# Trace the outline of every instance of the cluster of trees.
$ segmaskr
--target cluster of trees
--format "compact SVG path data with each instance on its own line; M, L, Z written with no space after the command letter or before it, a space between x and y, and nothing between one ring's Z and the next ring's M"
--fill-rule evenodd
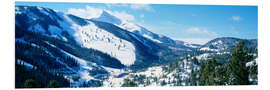
M38 86L36 82L34 81L36 80L31 79L27 79L24 84L24 87L27 88L37 88ZM54 80L51 80L47 86L45 87L48 88L59 88L59 87L58 83Z
M57 87L69 87L70 84L68 80L64 78L62 74L55 74L51 73L46 70L40 68L34 69L30 69L30 70L25 68L25 66L19 64L15 64L15 87L18 88L41 88L48 87L48 86L52 87L52 85L55 85L55 89L57 85Z
M158 78L156 77L146 77L146 75L135 75L131 78L125 78L124 80L124 84L123 82L122 87L136 87L140 85L148 86L149 85L152 83L157 83L158 82Z
M137 87L138 85L134 80L128 79L124 79L124 84L122 84L122 87Z
M250 51L246 48L244 47L245 43L244 41L240 41L234 50L233 50L231 58L228 63L218 63L215 58L208 60L203 64L202 63L201 68L199 80L199 85L249 85L252 83L249 81L249 77L250 73L255 73L255 76L257 76L256 66L251 68L254 70L250 70L245 64L255 58L251 55Z

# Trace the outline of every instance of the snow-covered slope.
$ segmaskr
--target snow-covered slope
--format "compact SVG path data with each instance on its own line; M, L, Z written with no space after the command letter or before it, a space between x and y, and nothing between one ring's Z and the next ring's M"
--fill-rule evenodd
M89 21L89 24L84 26L73 24L72 28L78 32L74 33L75 36L77 41L84 47L91 48L95 48L93 49L99 50L108 54L120 60L121 63L128 66L133 64L134 63L136 59L135 52L135 48L133 44L110 33L105 30L99 28L94 24Z
M168 37L152 32L144 27L140 25L127 21L119 19L119 18L109 11L105 10L103 10L102 14L97 18L92 18L92 20L100 21L104 22L111 23L130 32L132 32L142 36L151 40L157 43L162 43L174 46L175 47L183 49L192 48L197 48L201 45L195 44L193 44L178 40L174 40ZM179 43L180 42L182 43Z
M111 23L120 27L128 31L138 34L154 41L160 43L168 43L173 44L175 43L174 40L171 39L165 36L157 34L154 33L139 25L123 20L122 20L118 18L108 11L104 10L103 10L102 14L97 18L93 18L93 20L101 21L104 22Z
M159 86L192 85L197 85L197 82L191 82L197 80L200 69L199 63L218 55L230 55L230 51L226 51L234 48L240 39L230 38L218 38L211 41L204 45L191 44L181 41L171 39L165 36L159 35L152 32L139 25L121 20L114 16L109 11L104 11L99 18L91 19L85 19L72 15L59 12L46 8L31 6L17 6L15 7L16 45L16 56L17 64L25 66L31 69L44 69L51 73L61 76L63 74L65 78L69 80L71 87L77 87L81 86L85 87L96 86L103 86L114 87L124 85L129 80L133 81L140 86ZM257 40L247 40L249 46L254 47ZM257 62L253 61L246 64L249 66ZM221 56L223 60L228 60L228 57Z
M107 31L99 28L95 24L90 21L86 20L81 20L75 16L68 15L61 12L57 12L50 9L39 7L29 7L26 6L22 7L16 7L16 16L18 21L16 22L18 25L22 25L28 28L28 30L50 36L59 38L63 40L67 38L63 33L67 32L77 43L84 47L88 48L92 48L101 51L110 55L113 57L117 58L123 64L128 66L133 64L134 63L136 59L135 52L135 48L133 44L123 39L119 38ZM23 17L27 20L20 20L21 18L19 17ZM26 24L22 24L25 23L26 21ZM49 17L44 17L47 16Z

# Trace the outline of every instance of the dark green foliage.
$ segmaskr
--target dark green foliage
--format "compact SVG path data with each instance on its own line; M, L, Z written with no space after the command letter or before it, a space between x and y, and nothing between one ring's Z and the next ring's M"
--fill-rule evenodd
M257 82L258 78L258 65L253 65L248 67L249 69L249 74L251 79L253 79L253 81L251 81L251 84L256 85L258 84L258 80Z
M137 82L139 84L145 84L144 80L145 81L146 80L146 76L144 75L135 75L133 78L133 82Z
M26 88L25 86L25 82L30 79L34 80L35 84L34 86L38 88L42 88L47 86L51 80L53 80L57 81L59 86L62 87L69 87L69 81L64 78L63 75L59 74L52 74L45 70L36 69L28 70L24 68L24 66L16 64L15 69L15 87L18 88ZM32 83L31 85L33 85Z
M124 79L124 84L122 84L122 87L137 87L138 85L132 80L128 79Z
M36 82L32 79L27 79L24 84L24 87L27 88L36 88L37 86Z
M59 88L59 87L58 83L54 80L51 80L47 86L47 88Z
M82 77L78 76L73 76L72 79L73 81L77 81Z
M235 85L246 85L250 84L248 78L248 74L249 76L248 70L246 66L246 63L252 59L253 57L250 55L248 54L251 53L247 50L248 49L244 47L245 43L244 41L240 41L236 48L234 50L232 54L232 57L228 64L228 67L231 72L230 75L233 77L230 77L231 82L228 82L228 84Z
M192 59L192 62L197 65L199 65L198 59L196 57Z
M197 77L197 73L198 75L199 71L192 70L191 75L190 82L192 86L197 86L198 85L197 81L200 79Z
M252 60L253 58L250 51L245 47L245 42L243 41L239 41L239 42L235 49L233 50L231 58L229 62L222 64L217 63L214 59L209 60L203 64L202 63L200 74L199 84L202 85L249 85L251 84L249 81L249 75L254 76L255 79L257 79L257 65L252 66L250 67L246 67L246 64L247 62ZM254 83L255 85L257 81L255 81Z
M202 65L201 71L199 72L201 72L199 80L199 84L202 85L214 85L214 76L213 78L214 72L213 72L215 69L215 67L217 64L215 59L209 59L211 60L207 60L204 65L203 67Z
M161 80L163 81L159 84L162 86L166 85L167 83L166 84L165 80Z

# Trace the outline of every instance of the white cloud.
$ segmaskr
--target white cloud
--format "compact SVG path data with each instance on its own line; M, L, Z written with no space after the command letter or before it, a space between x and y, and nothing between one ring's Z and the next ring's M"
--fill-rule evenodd
M152 9L150 5L148 4L130 4L130 8L136 10L144 10L151 11Z
M105 5L109 8L116 7L126 7L124 8L128 7L134 10L140 10L153 11L153 8L148 4L129 4L115 3L109 3Z
M105 4L108 8L112 8L113 6L122 7L129 7L129 5L128 4L116 3L107 3Z
M85 6L87 7L83 9L79 8L70 8L68 11L69 14L72 14L78 16L82 18L90 19L91 18L95 18L100 16L102 12L102 9L96 8L89 6Z
M68 11L69 14L72 14L78 16L82 18L91 19L91 18L95 18L99 17L102 13L104 9L91 7L92 6L86 6L86 8L70 8ZM134 21L135 19L135 17L134 16L123 11L121 12L117 11L113 11L105 10L107 11L118 18L122 20L129 21Z
M110 13L114 14L113 15L122 20L129 21L134 21L135 19L136 18L132 15L125 12L122 12L114 11Z
M239 16L232 16L232 20L235 21L240 21L242 18Z
M191 16L197 16L197 14L191 14Z
M204 28L194 27L192 27L188 29L187 28L186 33L198 35L205 35L209 37L218 37L219 35L217 33L209 31L208 29Z
M179 40L190 43L195 44L201 44L201 45L205 44L209 41L213 39L214 38L174 38L174 40Z

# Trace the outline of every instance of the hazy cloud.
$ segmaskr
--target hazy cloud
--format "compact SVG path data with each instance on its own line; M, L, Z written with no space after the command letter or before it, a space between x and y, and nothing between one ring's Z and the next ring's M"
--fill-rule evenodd
M147 10L148 11L152 10L151 6L148 4L130 4L130 8L136 10Z
M188 29L187 28L186 33L190 34L201 35L202 35L210 37L216 37L220 36L216 33L208 30L209 29L196 27L192 27Z
M195 44L201 44L201 45L205 44L209 41L213 39L211 38L172 38L175 40L179 40L190 43Z
M116 7L114 6L119 7L129 7L129 5L128 4L116 3L106 3L105 5L109 8Z
M135 17L134 16L123 11L123 12L114 11L110 13L114 14L113 15L122 20L129 21L134 21L135 19Z
M91 18L95 18L100 16L102 12L102 9L96 8L94 8L90 6L86 6L85 8L72 8L68 9L68 13L71 14L78 16L82 18L90 19Z
M191 16L197 16L197 14L191 14Z
M240 21L242 18L239 16L232 16L232 20L235 21Z

